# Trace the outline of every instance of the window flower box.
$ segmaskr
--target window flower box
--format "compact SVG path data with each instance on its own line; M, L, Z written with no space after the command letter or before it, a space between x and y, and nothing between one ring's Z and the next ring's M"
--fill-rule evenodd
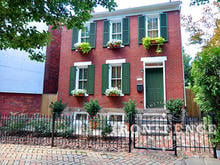
M120 40L112 40L107 43L107 48L111 49L115 49L124 47L124 45L122 45L122 41Z
M76 51L77 51L83 54L88 54L91 50L92 49L90 44L87 42L81 42L83 43L78 43L74 44L74 45L76 49Z
M149 38L151 37L146 37L142 39L142 43L145 49L150 49L151 46L156 45L157 45L156 52L158 54L162 53L163 50L162 50L161 46L164 44L165 40L163 37Z
M73 96L81 97L88 96L87 92L86 94L87 91L83 89L74 89L76 90L72 90L71 93Z
M118 96L123 96L121 89L120 91L117 87L113 87L111 88L106 90L105 93L106 96L109 96L113 97Z

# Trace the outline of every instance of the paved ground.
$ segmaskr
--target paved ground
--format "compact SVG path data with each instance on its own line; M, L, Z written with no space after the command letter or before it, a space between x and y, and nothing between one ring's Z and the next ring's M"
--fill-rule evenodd
M220 163L213 159L202 158L198 159L198 158L185 159L178 157L173 156L173 153L162 152L150 151L144 152L140 151L140 150L132 153L122 152L97 152L86 150L75 150L65 149L53 148L46 146L32 146L24 145L4 144L0 144L0 165L27 165L32 164L36 165L41 164L84 164L93 165L97 164L97 165L101 164L105 165L109 164L113 165L132 164L138 165L151 164L157 165L158 164L179 164L177 165L192 164L194 165L199 164L207 164L214 165L216 162L219 165Z

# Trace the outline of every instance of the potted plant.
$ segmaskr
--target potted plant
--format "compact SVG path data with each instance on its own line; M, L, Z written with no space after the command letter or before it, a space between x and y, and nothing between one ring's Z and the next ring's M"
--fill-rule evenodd
M162 53L162 48L160 47L164 44L165 40L163 37L149 38L151 37L146 37L142 39L142 43L145 49L149 49L151 46L156 45L157 45L156 52L158 54Z
M97 100L90 99L90 101L84 104L84 108L89 115L90 123L90 127L91 125L92 129L96 129L98 124L97 120L97 116L96 116L97 114L101 109Z
M75 89L71 91L71 94L74 96L80 97L84 96L88 96L87 91L84 89Z
M171 98L171 99L166 102L166 107L172 114L176 123L177 123L176 126L176 131L180 131L182 123L182 110L184 103L182 99L177 99L175 100Z
M62 100L59 101L54 102L50 102L52 103L48 106L52 109L52 111L55 116L55 118L57 117L61 117L60 116L65 108L66 108L67 104L68 103L62 103Z
M120 40L114 40L114 39L110 41L107 43L107 48L112 49L121 48L125 46L122 45L122 41Z
M109 89L106 89L105 94L107 96L123 96L122 91L116 87L113 87Z
M125 102L123 103L124 105L123 109L125 113L126 117L126 122L127 120L126 124L128 129L129 129L129 116L130 118L130 123L131 125L135 123L135 116L137 112L136 107L135 100L131 101L130 98L128 102Z
M81 42L83 43L78 43L74 44L74 45L76 49L76 51L78 51L83 54L88 54L92 48L91 47L89 43L87 42Z

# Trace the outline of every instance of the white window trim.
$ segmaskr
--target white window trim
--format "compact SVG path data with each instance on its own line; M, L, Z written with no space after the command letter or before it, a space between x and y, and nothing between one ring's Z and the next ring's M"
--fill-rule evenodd
M125 120L125 114L123 113L114 113L108 112L107 115L107 121L108 121L112 124L110 125L119 124L124 124ZM116 121L114 122L110 121L110 117L111 115L122 116L122 122L118 122Z
M150 15L145 15L145 25L146 29L145 34L146 37L150 37L148 35L148 18L153 18L157 17L158 19L158 37L160 37L160 14L152 14Z
M119 64L126 63L126 59L116 59L112 60L106 60L106 64Z
M123 40L123 37L122 32L123 28L122 25L123 27L122 22L122 17L120 18L116 18L108 21L110 21L110 28L109 26L110 30L110 33L109 40L112 41L112 24L115 23L119 23L120 21L121 25L121 40Z
M89 116L87 112L74 112L74 121L82 121L80 120L76 120L77 113L78 114L86 114L87 115L86 122L87 124L88 122L88 118Z
M81 28L78 32L78 43L81 43L81 36L82 30ZM89 34L90 32L90 22L86 23L85 23L84 27L88 26L89 30Z
M167 57L166 56L163 56L159 57L145 57L141 58L142 63L143 61L144 77L144 84L143 82L144 90L145 88L146 76L146 71L145 69L150 67L146 67L146 64L158 63L162 63L163 65L164 66L154 66L154 68L160 68L162 67L163 69L163 81L164 97L164 103L166 103L166 82L165 61L167 61ZM145 90L144 91L144 109L146 109L146 90ZM164 109L166 109L166 104L164 104Z
M74 66L76 66L76 74L75 85L75 89L79 89L79 69L82 68L88 68L88 65L91 65L93 63L90 61L88 62L78 62L74 63Z
M86 62L76 62L75 61L74 66L80 67L87 66L87 68L89 64L90 65L93 63L90 61Z
M109 73L109 80L108 84L109 82L109 88L108 86L109 90L111 88L111 84L112 70L112 66L121 66L121 77L122 75L122 64L125 63L126 63L126 59L117 59L113 60L106 60L106 64L110 64ZM121 80L121 88L122 86L122 78ZM124 96L123 94L122 96Z

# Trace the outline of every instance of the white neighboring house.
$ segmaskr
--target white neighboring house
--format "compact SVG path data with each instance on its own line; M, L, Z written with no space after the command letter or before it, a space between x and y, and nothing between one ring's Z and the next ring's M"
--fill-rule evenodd
M44 71L45 64L46 63L42 62L31 61L28 56L28 53L27 53L23 51L11 49L7 49L9 50L0 50L0 92L15 93L41 94L43 93L43 89ZM32 22L34 23L30 23L30 26L36 26L39 31L48 30L48 26L45 25L47 24L42 23L38 23ZM46 55L46 49L45 47L44 52Z
M42 94L43 92L43 88L44 68L45 64L46 63L42 62L31 61L28 56L28 53L22 51L10 49L6 50L1 50L0 53L0 59L1 57L0 64L0 92L15 93L21 93L38 94Z
M0 113L19 112L26 113L39 113L41 109L41 100L43 92L44 75L45 63L43 62L31 61L28 56L29 54L23 51L11 49L5 50L0 50ZM48 30L48 28L45 24L41 23L30 23L31 26L35 25L39 31ZM43 50L46 56L46 46Z

